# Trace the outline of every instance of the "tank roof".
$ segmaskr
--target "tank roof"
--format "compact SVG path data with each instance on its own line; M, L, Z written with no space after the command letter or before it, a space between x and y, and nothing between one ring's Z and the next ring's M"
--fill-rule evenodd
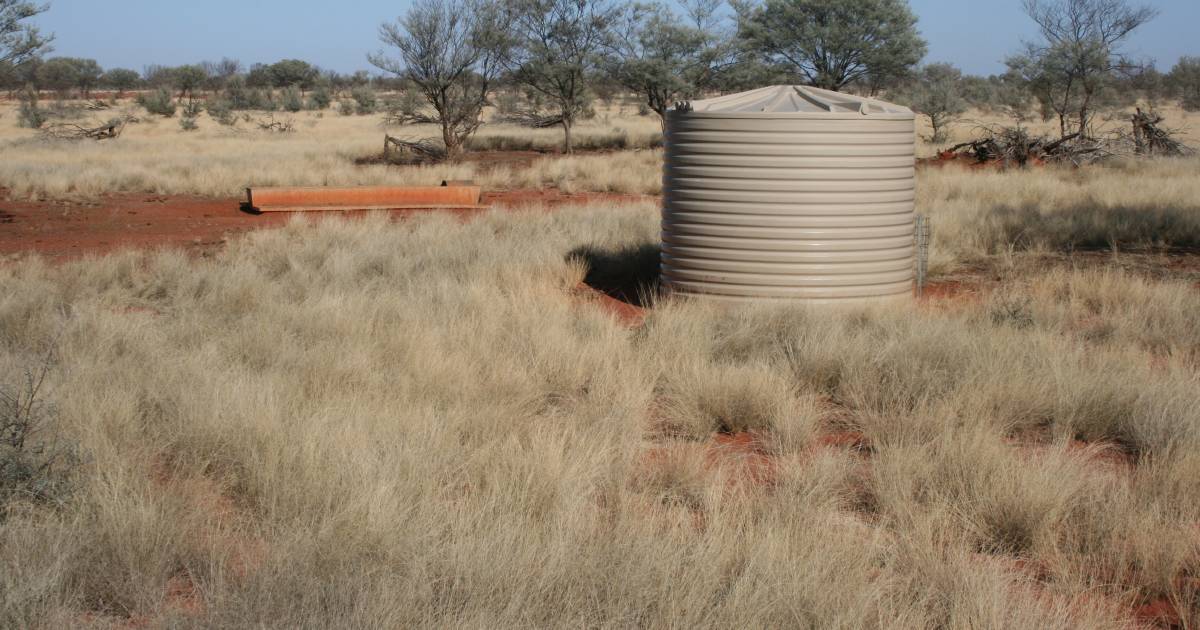
M805 86L776 85L710 99L690 101L691 111L704 113L769 114L891 114L912 115L912 111L906 107L870 98Z

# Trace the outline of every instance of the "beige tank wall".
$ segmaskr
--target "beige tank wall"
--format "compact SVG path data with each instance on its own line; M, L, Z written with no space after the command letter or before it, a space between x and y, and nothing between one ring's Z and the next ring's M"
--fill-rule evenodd
M695 112L672 112L668 119L664 188L662 276L665 285L677 292L739 298L773 298L811 300L875 299L911 295L913 273L914 169L914 120L911 114L762 114Z

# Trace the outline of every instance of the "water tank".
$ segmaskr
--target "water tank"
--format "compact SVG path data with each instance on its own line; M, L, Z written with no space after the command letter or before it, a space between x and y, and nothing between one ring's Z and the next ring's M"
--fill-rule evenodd
M915 168L914 114L907 108L872 99L800 86L773 86L738 94L681 104L668 113L664 173L662 280L673 292L731 299L780 299L826 301L884 299L912 295Z

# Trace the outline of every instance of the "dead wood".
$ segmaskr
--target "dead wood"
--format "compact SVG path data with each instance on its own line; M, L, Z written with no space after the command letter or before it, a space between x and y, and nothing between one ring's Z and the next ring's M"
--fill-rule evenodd
M426 138L413 141L385 135L382 159L384 163L401 164L412 164L444 161L448 155L444 146L434 138Z

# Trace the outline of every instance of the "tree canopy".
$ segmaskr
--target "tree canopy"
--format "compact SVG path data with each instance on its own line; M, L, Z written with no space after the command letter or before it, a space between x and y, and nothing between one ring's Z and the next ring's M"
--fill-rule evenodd
M673 102L694 97L716 84L719 72L734 63L733 39L718 27L715 16L719 5L713 0L699 0L686 5L688 21L683 20L667 5L660 3L644 4L636 3L624 8L609 40L606 67L609 74L622 86L634 92L662 119Z
M37 28L26 21L29 19L49 9L48 5L19 0L0 0L0 64L8 64L17 65L29 58L45 51L53 38L49 36L43 36Z
M783 66L813 86L836 91L856 82L884 83L911 70L924 57L927 47L916 28L917 19L905 0L765 0L761 4L737 3L739 36L748 51L762 56L767 62Z

